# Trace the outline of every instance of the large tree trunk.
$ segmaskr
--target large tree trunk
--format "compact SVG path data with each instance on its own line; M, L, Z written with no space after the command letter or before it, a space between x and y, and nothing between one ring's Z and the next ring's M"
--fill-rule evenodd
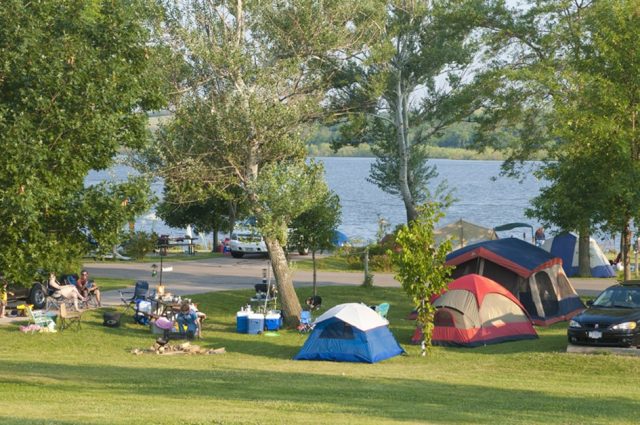
M216 251L218 248L219 242L218 233L219 229L217 225L214 225L213 228L213 241L212 252L216 252Z
M399 188L406 212L408 223L417 219L417 211L415 207L414 202L409 186L408 166L410 152L409 151L408 133L407 131L408 125L405 121L407 115L404 110L407 106L402 83L402 71L398 70L397 74L396 97L396 109L394 119L394 123L397 133L397 138L399 158Z
M301 310L301 306L293 285L292 274L287 261L284 250L277 239L265 236L264 238L269 252L273 273L276 281L278 292L278 297L280 301L284 315L284 322L286 327L292 328L299 325Z
M621 236L621 248L622 258L624 269L624 280L631 280L630 265L630 255L631 239L630 220L626 219Z
M590 234L589 230L585 229L581 229L579 232L579 247L578 270L578 275L582 277L591 277L590 254ZM567 269L572 266L571 264L567 265Z

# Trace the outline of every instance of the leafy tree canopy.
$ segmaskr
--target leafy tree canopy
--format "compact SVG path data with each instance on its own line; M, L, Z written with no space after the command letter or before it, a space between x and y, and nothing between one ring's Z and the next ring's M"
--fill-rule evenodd
M80 209L85 195L84 180L89 170L108 168L121 147L139 148L147 137L145 109L161 106L161 81L155 74L159 53L149 42L152 30L151 19L155 13L152 2L140 0L126 2L41 0L36 2L8 0L0 3L0 145L4 154L0 157L0 222L3 228L3 249L0 255L0 267L10 279L27 284L39 268L62 269L82 252L86 237L81 230L89 228L93 205ZM96 194L97 188L87 193L87 199Z

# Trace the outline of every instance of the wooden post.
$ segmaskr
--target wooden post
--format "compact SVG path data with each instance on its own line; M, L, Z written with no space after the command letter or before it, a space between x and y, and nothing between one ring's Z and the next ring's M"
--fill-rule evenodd
M634 271L635 277L639 277L638 264L638 252L640 249L640 236L637 236L635 246Z

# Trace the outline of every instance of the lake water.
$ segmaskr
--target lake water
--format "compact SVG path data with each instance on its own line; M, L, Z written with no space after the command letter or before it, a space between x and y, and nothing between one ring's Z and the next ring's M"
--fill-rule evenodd
M536 221L525 217L524 212L529 205L530 200L538 194L543 183L532 176L528 176L520 182L514 179L499 176L501 161L441 160L437 159L429 161L438 167L439 176L433 187L440 181L446 180L457 201L447 210L441 225L462 219L487 227L492 227L513 222L523 222L531 224L535 228L539 225ZM402 201L397 197L387 194L366 180L374 158L350 158L326 157L317 159L324 163L327 183L340 197L342 208L342 223L338 228L352 239L360 241L374 241L377 232L379 219L383 219L389 223L392 230L396 225L406 223L406 214ZM186 229L171 229L156 217L153 211L137 219L136 228L141 230L154 231L161 234L184 235ZM90 173L85 183L92 184L105 179L114 180L121 180L134 171L124 166L117 166L107 171ZM530 237L530 229L517 229L501 236L513 236L522 238L525 230ZM153 184L153 190L157 195L162 195L162 181Z
M503 224L514 222L525 222L537 227L536 222L526 218L524 212L530 200L539 193L541 182L530 175L521 182L517 180L499 176L501 161L441 160L437 159L429 161L438 168L439 175L433 185L435 188L440 181L445 180L457 201L448 209L440 224L446 224L461 219L490 228ZM387 194L373 184L366 181L373 158L317 158L325 164L327 184L340 196L343 212L343 220L340 228L348 236L366 240L374 239L377 232L379 219L383 218L391 224L391 228L406 222L406 212L400 198ZM514 232L522 238L522 229L518 229Z

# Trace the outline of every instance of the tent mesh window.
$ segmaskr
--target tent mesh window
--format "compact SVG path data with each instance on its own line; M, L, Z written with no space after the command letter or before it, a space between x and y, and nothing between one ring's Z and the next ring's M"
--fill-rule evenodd
M452 273L452 279L456 279L465 275L473 273L479 273L479 257L474 259L470 260L456 266Z
M434 319L434 325L441 327L455 327L454 320L452 314L448 311L444 309L439 309L435 312Z
M542 271L535 274L535 280L542 305L544 311L546 316L551 316L557 314L559 309L559 303L553 285L549 276L546 272Z
M327 326L321 333L320 338L325 339L353 339L354 337L353 330L352 326L344 322L336 322Z
M569 281L565 274L560 267L554 266L554 270L556 274L557 285L559 290L559 295L560 299L564 299L570 296L575 294Z
M500 265L494 263L490 261L485 261L484 268L482 275L501 284L504 287L514 294L518 293L517 292L517 288L514 283L519 282L519 276L515 273Z

